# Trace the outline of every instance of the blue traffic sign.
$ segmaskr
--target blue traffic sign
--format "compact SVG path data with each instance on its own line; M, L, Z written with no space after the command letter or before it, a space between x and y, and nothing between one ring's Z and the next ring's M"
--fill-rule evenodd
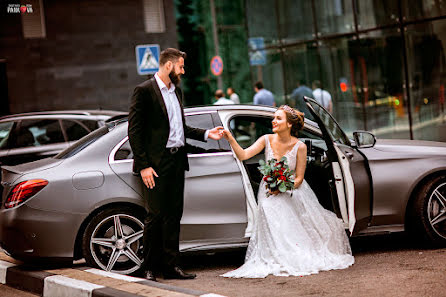
M150 44L146 45L139 45L135 48L137 64L137 68L138 74L143 75L152 74L156 73L159 69L160 48L158 44Z
M254 37L248 39L250 65L265 65L267 61L266 58L266 52L264 49L264 38L262 37Z

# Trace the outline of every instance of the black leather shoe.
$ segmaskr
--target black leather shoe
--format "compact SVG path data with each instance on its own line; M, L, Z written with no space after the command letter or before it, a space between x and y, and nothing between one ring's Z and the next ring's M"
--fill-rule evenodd
M192 274L184 272L180 267L176 266L171 269L167 270L168 271L163 272L164 279L192 279L196 278L196 274Z
M149 271L146 272L144 276L145 279L153 281L157 281L156 278L155 274L154 272L149 270Z

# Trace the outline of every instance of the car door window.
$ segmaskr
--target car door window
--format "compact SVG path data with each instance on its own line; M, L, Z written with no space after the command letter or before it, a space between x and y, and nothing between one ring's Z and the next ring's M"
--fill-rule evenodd
M186 141L188 148L187 148L189 153L197 154L221 151L218 141L210 139L207 140L207 142L187 138ZM200 114L194 115L186 116L186 124L191 127L196 128L200 128L206 130L214 128L213 120L211 114ZM114 156L114 161L133 159L133 155L131 147L129 142L127 139L116 152Z
M212 152L221 151L218 141L209 138L206 142L187 138L186 141L188 153L198 154L203 153L208 153ZM190 127L203 129L207 130L211 129L215 127L212 116L209 112L204 114L200 114L190 115L186 116L186 124Z
M272 133L272 117L250 116L245 116L241 115L232 118L229 123L229 127L237 142L244 148L251 146L257 139L263 135ZM259 160L264 159L264 153L261 153L243 162L256 198L258 192L260 183L262 176L259 170L258 171Z
M133 155L132 150L130 145L129 140L126 140L116 152L114 156L114 161L121 160L133 159Z
M91 131L82 123L77 121L69 120L63 120L62 122L68 141L74 141L78 140L88 134Z
M12 126L13 128L14 122L12 121L8 122L6 122L0 123L0 149L4 149L8 147L7 146L8 140L11 132Z
M15 131L14 140L14 148L28 147L45 145L48 144L61 143L65 142L59 121L60 120L46 119L42 119L40 120L22 120L19 126L19 129Z
M350 146L351 144L349 140L343 131L331 115L316 102L316 101L312 100L307 103L310 104L310 108L312 108L325 127L330 136L334 142Z
M251 146L255 141L263 135L272 133L272 118L266 117L240 116L238 116L231 119L230 124L230 129L238 143L244 148Z

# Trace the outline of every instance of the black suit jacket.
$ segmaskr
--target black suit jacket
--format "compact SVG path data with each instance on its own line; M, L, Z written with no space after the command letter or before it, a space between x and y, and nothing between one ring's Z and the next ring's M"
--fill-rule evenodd
M131 99L131 103L129 111L129 121L128 132L129 140L134 156L133 171L139 174L141 170L150 167L157 171L159 165L167 144L170 130L169 120L166 107L158 85L154 77L138 85L135 89ZM182 102L183 100L183 92L179 87L175 87L175 92L179 102L182 115L184 133L185 137L194 139L204 141L205 130L186 126ZM179 153L183 154L186 170L190 169L189 168L186 150L181 150Z

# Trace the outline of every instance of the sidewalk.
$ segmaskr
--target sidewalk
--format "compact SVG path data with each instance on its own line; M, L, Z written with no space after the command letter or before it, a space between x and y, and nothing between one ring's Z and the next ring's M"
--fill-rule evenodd
M37 294L46 297L85 297L138 297L143 296L176 297L188 297L192 296L209 297L224 297L220 295L198 291L150 281L140 278L122 275L88 267L84 267L53 269L41 270L37 267L28 266L0 252L0 283L22 290Z

